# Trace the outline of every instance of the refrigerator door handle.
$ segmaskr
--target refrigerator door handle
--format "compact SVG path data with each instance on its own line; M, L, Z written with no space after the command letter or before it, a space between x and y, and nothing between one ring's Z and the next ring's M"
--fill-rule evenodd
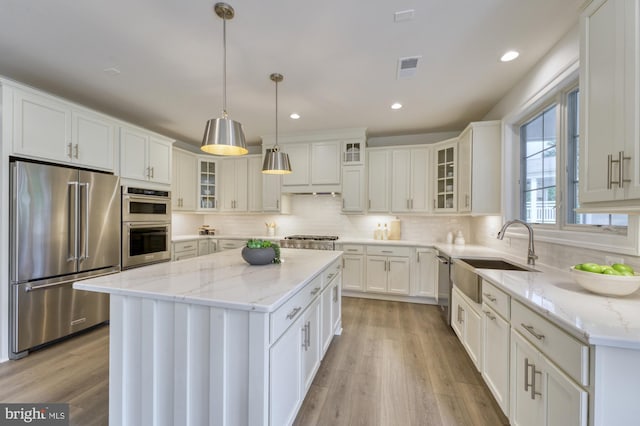
M79 251L77 235L78 227L78 187L79 183L76 181L74 182L68 182L69 193L68 220L69 221L68 226L67 238L68 256L67 261L74 261L78 259L78 251Z
M90 223L89 206L90 204L89 199L90 187L90 183L86 182L79 184L80 189L84 188L85 197L84 198L84 205L81 201L80 205L84 207L82 207L82 212L84 216L83 243L83 252L82 256L80 260L89 259L89 237ZM82 194L82 191L79 192Z

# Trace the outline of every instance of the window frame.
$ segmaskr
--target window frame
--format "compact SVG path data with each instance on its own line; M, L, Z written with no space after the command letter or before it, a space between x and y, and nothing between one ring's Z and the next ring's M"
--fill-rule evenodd
M572 224L567 223L566 204L565 198L568 187L568 174L566 169L568 144L564 141L556 149L557 172L556 191L556 224L531 224L536 234L536 240L560 245L605 251L614 253L640 256L640 216L630 214L625 234L618 227ZM515 111L503 118L503 173L504 177L503 196L503 219L520 218L521 212L521 159L520 126L550 107L553 103L558 103L557 114L565 114L567 107L567 95L578 86L578 62L560 74L541 90L533 95ZM525 230L520 227L509 227L506 236L510 238L529 238ZM559 122L558 130L565 140L568 131L566 119ZM563 226L558 225L561 220Z

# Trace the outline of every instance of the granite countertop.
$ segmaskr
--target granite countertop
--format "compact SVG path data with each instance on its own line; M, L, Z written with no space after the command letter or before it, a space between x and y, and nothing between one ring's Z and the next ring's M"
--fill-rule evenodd
M340 258L342 251L301 250L297 249L281 249L282 263L259 266L248 265L240 255L241 248L179 261L167 262L124 271L120 273L93 278L74 283L74 288L91 291L122 295L138 296L167 301L198 304L232 309L271 312L275 310L334 261Z

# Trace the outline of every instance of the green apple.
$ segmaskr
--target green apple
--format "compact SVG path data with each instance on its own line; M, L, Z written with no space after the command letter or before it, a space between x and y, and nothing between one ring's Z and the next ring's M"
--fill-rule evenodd
M583 263L581 269L581 270L594 273L602 273L603 269L604 268L600 265L595 263Z
M604 268L603 269L602 274L607 275L613 275L620 276L621 274L621 273L611 267L606 267Z
M630 272L632 276L634 274L634 270L631 266L624 264L618 263L614 263L614 264L610 266L615 270L621 273L626 272Z

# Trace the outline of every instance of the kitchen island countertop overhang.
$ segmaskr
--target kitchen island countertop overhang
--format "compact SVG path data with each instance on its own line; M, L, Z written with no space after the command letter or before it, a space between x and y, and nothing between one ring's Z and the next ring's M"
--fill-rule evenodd
M339 251L281 249L282 263L259 266L253 266L246 263L240 255L240 249L235 249L181 261L162 263L125 271L121 273L75 282L74 288L84 290L123 295L136 296L154 299L226 308L264 312L272 312L323 270L343 254Z

